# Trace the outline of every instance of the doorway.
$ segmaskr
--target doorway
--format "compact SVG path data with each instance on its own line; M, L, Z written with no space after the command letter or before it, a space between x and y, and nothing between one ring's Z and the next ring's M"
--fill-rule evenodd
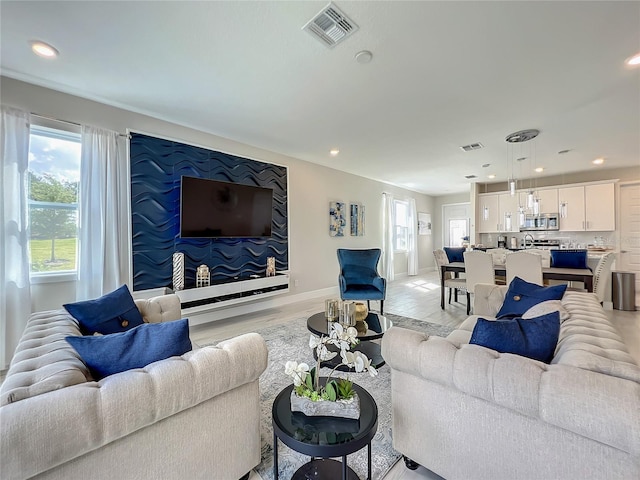
M468 240L470 225L470 218L469 214L470 206L469 202L468 203L456 204L443 205L442 229L443 235L443 246L462 246L463 242Z

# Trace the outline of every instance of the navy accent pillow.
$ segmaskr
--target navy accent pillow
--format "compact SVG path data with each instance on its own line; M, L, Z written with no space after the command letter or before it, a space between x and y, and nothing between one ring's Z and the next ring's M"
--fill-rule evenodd
M160 323L145 323L125 332L98 336L66 336L66 340L78 353L83 361L87 366L96 381L110 375L132 369L144 367L151 363L175 356L179 356L193 349L189 336L188 319Z
M95 333L108 334L122 332L143 324L143 319L126 285L123 285L114 291L96 299L67 304L63 305L67 312L79 322L81 330L85 335L91 335Z
M450 262L464 262L463 252L467 251L465 247L443 247L449 261Z
M550 250L551 258L551 267L563 268L588 269L587 258L587 250Z
M496 316L499 318L520 317L530 308L539 303L549 300L561 300L568 286L565 284L555 286L545 287L532 283L526 281L516 276L509 285L503 304Z
M470 343L486 347L502 353L511 353L548 363L552 360L559 337L560 325L559 311L555 311L548 314L530 319L515 318L511 319L491 321L482 318L478 319L471 336Z

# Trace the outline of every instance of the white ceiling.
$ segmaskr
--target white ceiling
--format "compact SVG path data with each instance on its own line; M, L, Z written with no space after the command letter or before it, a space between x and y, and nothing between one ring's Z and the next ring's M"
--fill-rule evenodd
M605 157L605 168L640 165L640 70L626 67L623 60L640 51L640 2L534 2L476 2L336 1L336 5L360 27L357 32L331 50L300 28L329 2L320 1L202 2L42 2L1 0L1 74L143 113L290 156L435 195L469 190L468 174L476 174L483 183L490 172L505 180L508 162L526 155L530 160L516 163L515 176L524 177L536 164L545 168L544 176L594 169L592 159ZM37 39L49 42L61 52L53 62L32 55L28 41ZM503 140L508 133L527 128L541 129L541 135L534 141L511 147ZM374 53L371 64L357 64L353 55L365 49ZM459 146L480 141L486 148L465 154ZM327 153L334 147L341 149L337 159Z

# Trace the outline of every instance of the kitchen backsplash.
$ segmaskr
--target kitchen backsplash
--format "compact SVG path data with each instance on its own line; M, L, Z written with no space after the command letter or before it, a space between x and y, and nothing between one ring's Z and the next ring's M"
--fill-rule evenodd
M529 232L534 240L556 241L560 244L561 248L585 248L592 245L616 248L617 244L617 232L608 231L606 232L551 232ZM516 237L518 248L521 248L525 233L508 233L506 234L480 234L478 243L482 243L486 247L497 247L498 243L498 237L502 236L506 237L506 245L509 249L511 245L511 238Z

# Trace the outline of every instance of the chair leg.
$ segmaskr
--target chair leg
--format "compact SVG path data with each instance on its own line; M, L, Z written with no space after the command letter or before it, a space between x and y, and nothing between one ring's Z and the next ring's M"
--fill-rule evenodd
M458 288L454 289L454 301L457 302L458 302L458 289L456 289Z
M466 293L467 303L467 309L466 314L469 315L470 313L471 306L470 299L470 293L468 292Z
M371 309L370 304L370 300L367 300L367 310L370 311Z
M384 300L380 300L380 314L383 315L383 306Z
M452 290L454 289L450 288L449 289L449 296L448 303L451 304L452 294Z

